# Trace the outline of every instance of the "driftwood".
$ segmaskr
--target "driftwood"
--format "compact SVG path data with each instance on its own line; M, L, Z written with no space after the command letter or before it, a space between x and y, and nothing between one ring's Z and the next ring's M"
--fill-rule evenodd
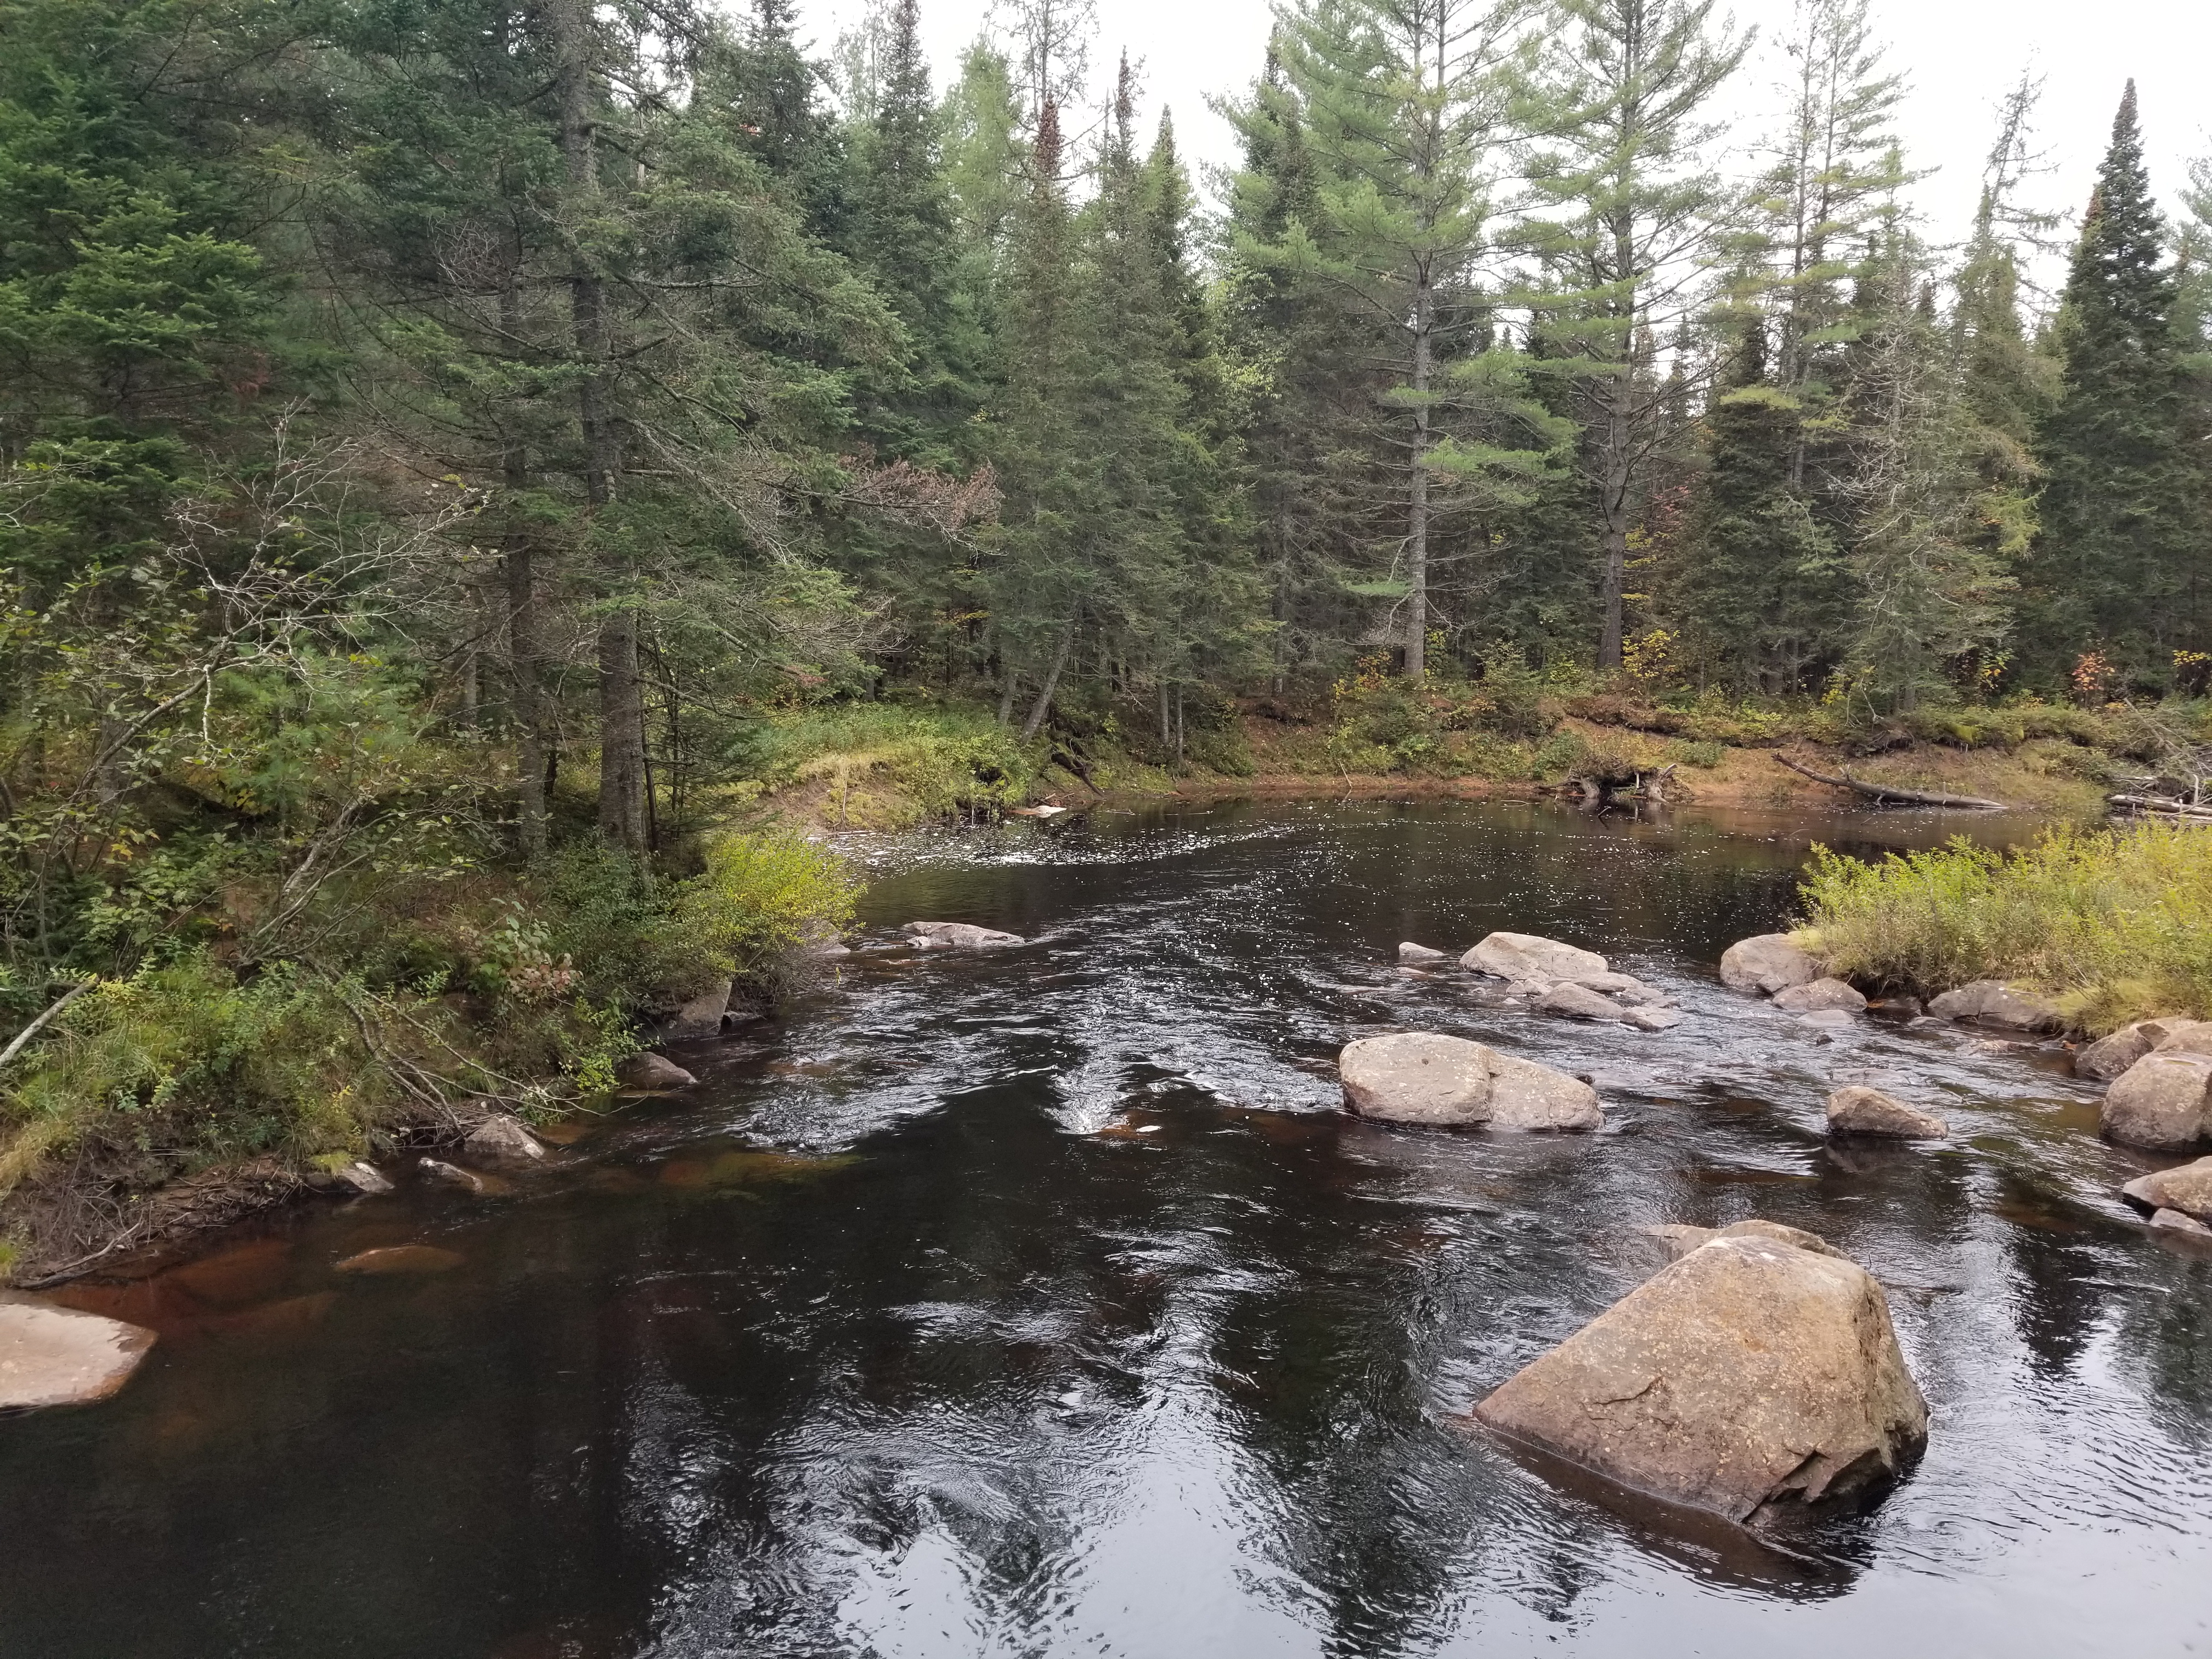
M2183 820L2212 823L2212 806L2203 806L2171 799L2130 793L2115 793L2107 797L2108 804L2116 809L2133 813L2171 817Z
M1779 753L1774 757L1784 766L1818 782L1850 789L1880 804L1915 805L1974 811L2011 811L2004 803L1980 798L1954 795L1863 782L1848 775L1832 775L1819 773Z
M1666 805L1665 787L1676 768L1671 763L1650 773L1636 770L1571 775L1565 782L1581 789L1583 811L1601 813L1623 796L1633 796L1655 805Z

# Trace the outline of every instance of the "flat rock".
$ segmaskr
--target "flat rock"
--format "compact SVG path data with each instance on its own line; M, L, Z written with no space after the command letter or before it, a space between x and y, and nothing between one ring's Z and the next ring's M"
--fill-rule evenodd
M1956 1020L1972 1019L2023 1031L2057 1030L2064 1022L2060 1011L2042 998L1996 980L1983 980L1942 993L1928 1003L1929 1012L1936 1017Z
M1902 1102L1878 1090L1863 1085L1850 1085L1832 1092L1826 1103L1827 1133L1832 1135L1862 1135L1902 1139L1945 1139L1950 1133L1944 1120Z
M1535 1004L1539 1011L1585 1019L1619 1023L1627 1012L1622 1006L1595 991L1570 981L1555 983Z
M156 1340L155 1333L143 1327L62 1306L34 1296L0 1291L0 1412L89 1403L110 1397L125 1385Z
M1755 936L1738 942L1725 951L1720 962L1720 977L1729 988L1773 994L1791 987L1805 984L1822 976L1819 962L1784 934Z
M1438 1034L1402 1033L1354 1041L1340 1054L1340 1069L1346 1107L1357 1115L1386 1121L1448 1127L1583 1129L1601 1127L1602 1116L1594 1089L1561 1072L1501 1054L1480 1043Z
M446 1272L464 1265L465 1258L457 1252L428 1245L404 1245L367 1249L335 1263L335 1271L353 1274L376 1275L430 1274Z
M506 1114L496 1114L480 1123L464 1141L464 1149L472 1156L484 1161L521 1167L541 1164L548 1158L546 1149L519 1119Z
M1461 957L1462 967L1510 980L1577 981L1611 972L1607 958L1598 954L1542 937L1494 931Z
M1799 1024L1822 1032L1843 1031L1854 1029L1853 1017L1846 1011L1837 1008L1821 1008L1796 1016Z
M966 923L936 921L915 921L905 924L902 931L922 948L948 947L981 948L1017 945L1025 942L1021 936Z
M1637 1006L1627 1009L1623 1018L1625 1023L1637 1029L1649 1032L1664 1031L1681 1024L1686 1016L1671 1009L1647 1006Z
M1845 1496L1893 1478L1926 1437L1927 1407L1899 1352L1881 1287L1851 1261L1765 1237L1739 1235L1703 1242L1565 1341L1524 1368L1475 1407L1480 1422L1643 1492L1741 1521L1764 1522L1797 1504Z
M1832 977L1826 977L1786 988L1773 995L1774 1006L1790 1012L1804 1013L1825 1010L1838 1010L1855 1013L1865 1011L1868 999L1844 981Z
M2174 1231L2197 1237L2212 1238L2212 1228L2201 1220L2176 1210L2160 1209L2153 1215L2148 1224L2154 1228Z
M364 1196L387 1194L394 1190L393 1183L374 1167L363 1160L356 1160L332 1172L335 1182Z
M1412 942L1401 942L1397 948L1397 957L1401 963L1410 965L1425 965L1439 963L1449 960L1449 952Z
M2201 1221L2212 1221L2212 1156L2191 1164L2144 1176L2125 1184L2121 1190L2125 1195L2153 1209L2166 1209L2184 1212Z
M691 1073L657 1053L641 1052L628 1056L615 1067L617 1079L626 1086L643 1090L671 1090L691 1086L697 1081Z
M2141 1059L2110 1085L2100 1111L2100 1127L2106 1136L2123 1144L2156 1149L2182 1149L2193 1146L2212 1129L2212 1055L2154 1052Z

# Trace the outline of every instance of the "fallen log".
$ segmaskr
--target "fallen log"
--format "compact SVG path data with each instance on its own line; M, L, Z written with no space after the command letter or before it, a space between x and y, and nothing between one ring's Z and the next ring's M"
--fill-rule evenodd
M2128 793L2117 793L2107 796L2108 805L2138 814L2146 813L2212 823L2212 806L2199 806L2162 798Z
M1980 798L1954 795L1863 782L1848 775L1832 775L1817 772L1779 753L1775 757L1780 764L1814 781L1835 787L1850 789L1880 804L1915 805L1963 810L1988 811L2012 811L2005 803Z

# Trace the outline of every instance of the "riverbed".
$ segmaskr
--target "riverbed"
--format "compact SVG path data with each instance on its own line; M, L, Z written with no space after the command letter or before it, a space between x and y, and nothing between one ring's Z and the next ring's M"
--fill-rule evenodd
M1327 1656L2204 1653L2212 1643L2212 1255L2149 1234L2116 1189L2152 1164L2096 1139L2096 1097L2058 1051L1870 1017L1832 1038L1717 983L1720 951L1784 921L1811 842L1859 851L2028 827L1923 816L1586 817L1539 804L1366 802L1202 805L854 844L873 870L860 950L770 1024L676 1053L699 1086L579 1123L555 1170L489 1200L428 1185L265 1220L183 1267L94 1292L163 1338L125 1393L98 1407L0 1421L0 1655L41 1659L446 1659ZM1459 1421L1474 1401L1653 1270L1641 1226L1756 1216L1819 1231L1878 1277L1933 1416L1927 1455L1885 1502L1771 1548L1547 1479ZM1349 1038L1407 1026L1468 1036L1595 1079L1609 1123L1591 1137L1393 1131L1341 1115L1333 1058ZM1495 927L1564 938L1679 996L1686 1020L1656 1035L1534 1015L1462 975L1401 970L1400 939L1461 950ZM1821 1136L1823 1097L1863 1080L1939 1109L1954 1133L1941 1146L1832 1147ZM893 940L912 918L973 921L1032 939L1018 950L912 952ZM338 1273L341 1259L401 1243L453 1252L440 1273Z

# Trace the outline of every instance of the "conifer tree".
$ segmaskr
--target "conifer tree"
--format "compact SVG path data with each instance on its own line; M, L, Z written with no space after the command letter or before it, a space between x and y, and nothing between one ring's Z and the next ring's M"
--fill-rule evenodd
M1701 149L1711 134L1711 100L1739 65L1748 43L1711 24L1712 0L1556 0L1545 58L1529 84L1525 118L1539 136L1532 172L1540 206L1526 234L1546 278L1536 301L1547 310L1549 333L1566 350L1557 362L1573 385L1585 436L1580 449L1602 538L1598 666L1609 670L1621 665L1629 544L1654 460L1680 440L1676 412L1686 405L1638 361L1638 339L1668 334L1704 305L1702 267L1715 242L1714 216L1723 198Z
M2132 81L2127 85L2070 265L2056 333L2064 367L2060 400L2043 428L2039 456L2045 472L2039 532L2025 574L2024 635L2036 665L2047 678L2063 678L2077 653L2097 649L2122 671L2147 678L2163 678L2173 651L2201 643L2194 566L2203 555L2192 509L2194 467L2182 444L2186 404L2175 325L2176 281L2164 257L2164 224L2149 189Z

